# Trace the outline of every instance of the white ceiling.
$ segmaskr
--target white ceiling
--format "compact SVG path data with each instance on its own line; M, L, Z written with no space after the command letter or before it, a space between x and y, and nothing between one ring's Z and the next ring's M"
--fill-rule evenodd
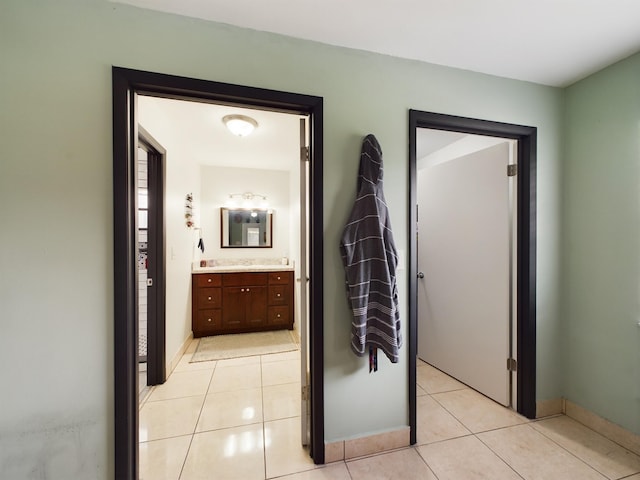
M194 160L203 165L209 165L291 171L299 161L300 115L220 105L153 97L139 95L138 100L138 111L141 125L153 135L157 125L170 129L172 138L182 147L181 154L188 154ZM224 116L231 114L246 114L258 121L258 126L250 136L238 137L228 131L222 120Z
M328 44L353 48L553 86L565 86L640 50L640 0L346 0L279 0L275 2L246 0L111 0L121 3L316 41Z

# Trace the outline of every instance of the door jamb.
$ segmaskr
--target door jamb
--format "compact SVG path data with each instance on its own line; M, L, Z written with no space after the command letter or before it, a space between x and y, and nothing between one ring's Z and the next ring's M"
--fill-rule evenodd
M518 140L517 208L517 277L516 281L517 309L516 321L517 327L517 408L519 413L529 418L535 418L536 410L535 396L536 384L536 170L537 128L512 124L413 110L409 110L409 268L409 406L410 444L416 444L416 366L417 344L417 244L416 236L417 220L416 204L417 194L416 181L417 177L416 134L417 127L515 139Z
M148 234L153 233L156 238L152 241L148 241L148 255L152 261L150 265L149 274L153 281L154 294L149 297L155 300L148 305L148 311L153 319L148 325L147 385L154 385L163 384L166 380L166 328L165 305L166 296L165 241L164 204L165 181L166 151L158 141L140 125L138 125L138 146L142 145L148 152L148 182L153 184L155 188L149 188L149 203L154 207L150 210Z
M135 320L135 311L137 303L136 246L135 232L137 209L135 186L137 115L134 98L137 93L180 99L248 106L288 112L310 114L310 154L311 158L310 193L310 239L309 276L312 280L309 298L310 369L311 373L311 412L312 434L311 455L317 465L324 462L323 326L323 104L323 98L319 97L148 72L112 66L113 116L113 156L114 274L114 432L115 478L126 480L138 479L138 423L137 326Z

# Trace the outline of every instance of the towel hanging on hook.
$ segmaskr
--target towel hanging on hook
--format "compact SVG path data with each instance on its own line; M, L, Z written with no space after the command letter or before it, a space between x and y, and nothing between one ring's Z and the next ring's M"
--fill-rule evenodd
M376 372L378 366L376 349L381 348L392 364L400 360L399 350L402 344L396 274L398 255L391 228L390 218L383 191L383 169L382 150L375 136L370 134L364 138L361 150L357 197L344 229L340 242L341 254L345 270L347 289L347 298L352 311L351 328L351 348L356 355L365 357L368 346L370 371Z

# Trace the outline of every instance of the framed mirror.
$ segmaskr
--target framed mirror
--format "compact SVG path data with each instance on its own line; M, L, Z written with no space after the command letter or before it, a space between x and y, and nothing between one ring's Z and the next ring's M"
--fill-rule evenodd
M253 209L231 208L220 208L221 216L221 248L272 248L272 211L265 209Z

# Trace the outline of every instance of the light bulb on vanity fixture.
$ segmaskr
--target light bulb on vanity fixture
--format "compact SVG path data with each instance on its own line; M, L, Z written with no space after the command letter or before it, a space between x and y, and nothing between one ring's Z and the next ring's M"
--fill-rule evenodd
M244 115L233 114L235 115L228 115L224 116L222 120L230 132L237 136L241 136L242 137L250 135L254 129L258 127L258 122L252 118Z

